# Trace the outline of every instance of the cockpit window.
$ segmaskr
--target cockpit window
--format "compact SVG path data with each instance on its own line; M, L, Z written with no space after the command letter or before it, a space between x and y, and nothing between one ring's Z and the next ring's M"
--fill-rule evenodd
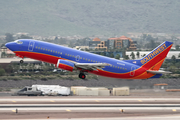
M16 42L17 44L21 44L24 43L18 40L13 41Z

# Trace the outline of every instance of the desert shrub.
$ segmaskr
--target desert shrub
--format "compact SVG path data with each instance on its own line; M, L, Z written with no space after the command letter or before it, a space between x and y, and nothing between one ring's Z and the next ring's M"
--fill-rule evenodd
M49 80L45 77L42 77L41 79L42 81L46 81Z
M5 70L2 68L0 68L0 76L3 76L5 74Z
M2 78L3 81L7 81L9 79L5 78Z
M15 76L14 73L11 73L10 76Z
M0 88L0 91L3 91L3 88Z
M19 79L15 77L13 79L14 81L18 81Z

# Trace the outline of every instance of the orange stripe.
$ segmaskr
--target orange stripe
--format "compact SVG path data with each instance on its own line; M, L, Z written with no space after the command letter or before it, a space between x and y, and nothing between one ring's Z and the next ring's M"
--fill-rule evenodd
M144 78L150 78L150 77L153 77L156 74L148 73L148 72L145 72L141 74L139 76L137 76L131 79L144 79ZM149 68L153 70L157 70L153 68L155 66L158 65L158 68L160 64L162 64L165 59L165 58L160 61L154 65L153 67ZM153 68L153 69L152 68ZM159 70L159 69L158 69Z

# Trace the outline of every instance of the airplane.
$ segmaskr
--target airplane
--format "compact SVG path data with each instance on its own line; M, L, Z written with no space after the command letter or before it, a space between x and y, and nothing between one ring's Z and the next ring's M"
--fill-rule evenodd
M26 57L53 64L58 68L59 68L70 71L74 71L79 70L79 78L83 79L87 78L85 73L90 73L102 76L114 78L125 79L140 79L157 78L161 77L163 73L170 73L165 71L159 70L169 51L173 44L172 42L166 41L161 44L153 50L148 54L142 58L137 60L119 60L87 52L74 49L51 43L36 40L30 39L20 39L13 42L6 43L5 46L16 54L16 56L21 57L20 63L23 63L23 58Z

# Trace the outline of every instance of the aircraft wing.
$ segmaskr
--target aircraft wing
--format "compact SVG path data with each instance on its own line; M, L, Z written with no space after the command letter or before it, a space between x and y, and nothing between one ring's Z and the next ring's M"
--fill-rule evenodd
M101 69L101 71L103 67L104 68L106 66L112 66L110 64L106 63L75 63L75 67L78 68L86 70L94 70Z

